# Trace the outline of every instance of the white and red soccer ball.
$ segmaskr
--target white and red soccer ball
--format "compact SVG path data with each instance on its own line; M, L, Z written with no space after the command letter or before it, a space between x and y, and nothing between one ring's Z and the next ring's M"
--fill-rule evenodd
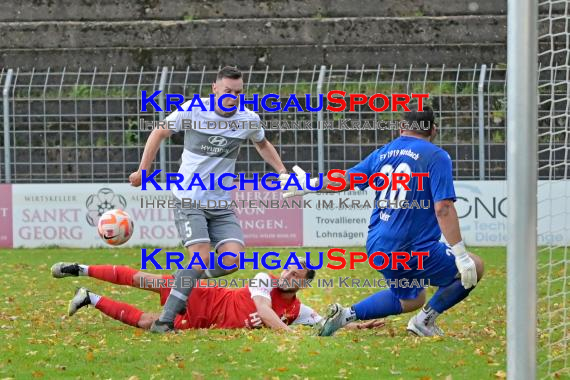
M125 211L118 209L114 209L105 212L99 219L97 228L100 236L106 243L111 245L116 246L126 243L131 237L133 233L134 224L130 216Z

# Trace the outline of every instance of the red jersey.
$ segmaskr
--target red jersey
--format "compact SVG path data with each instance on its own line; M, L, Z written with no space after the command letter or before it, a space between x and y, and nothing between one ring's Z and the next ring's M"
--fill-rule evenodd
M242 288L234 289L218 287L197 287L193 289L187 303L187 307L184 315L178 315L175 320L175 329L204 328L220 328L224 329L237 328L253 328L262 327L263 323L258 314L249 286ZM279 288L263 289L270 294L272 308L285 324L290 324L296 320L300 313L301 303L296 296L289 299L285 298ZM171 288L162 288L161 293L161 306L165 303ZM260 273L255 277L270 277L266 274ZM165 276L165 278L174 278L174 276ZM275 280L278 277L272 276Z

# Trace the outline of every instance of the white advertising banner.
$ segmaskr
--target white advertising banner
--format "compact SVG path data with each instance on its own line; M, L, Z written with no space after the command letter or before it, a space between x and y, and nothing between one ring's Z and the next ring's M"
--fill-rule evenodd
M468 246L505 246L507 242L507 190L506 181L454 181L457 198L456 207L464 240ZM326 209L315 207L304 210L303 220L304 230L304 245L329 247L338 246L344 247L365 245L368 223L372 212L371 208L360 209L353 207ZM538 219L539 245L554 244L570 244L570 181L547 182L539 180L538 191ZM348 192L341 194L308 195L313 199L332 201L336 205L362 205L367 201L372 203L375 192L368 188L367 191ZM342 200L349 198L346 203Z
M24 184L12 186L13 238L13 247L37 247L55 245L66 247L83 247L110 246L105 244L99 236L96 227L101 213L111 209L123 209L132 217L134 224L134 233L130 240L122 246L131 246L144 245L154 247L181 247L181 243L174 221L173 209L156 207L159 200L165 200L162 204L166 205L171 198L171 192L153 190L143 191L128 184L48 184L36 185ZM247 208L237 208L236 213L244 234L246 244L250 246L301 246L303 241L302 209L297 207L286 209L281 208L265 209L257 202ZM234 200L281 199L280 193L264 190L254 191L249 185L244 191L232 191Z
M63 184L27 185L13 185L13 215L14 247L36 247L54 245L69 247L83 247L107 246L98 235L96 226L101 213L114 208L124 209L134 220L134 235L124 246L150 244L157 247L172 247L180 244L174 221L172 209L163 209L141 208L141 199L150 201L158 199L170 199L170 191L142 191L127 184Z
M508 237L507 226L508 202L506 181L456 181L455 185L457 197L456 207L460 221L461 230L466 244L476 246L506 246ZM538 181L538 205L537 209L538 223L538 245L561 244L570 244L570 181Z
M371 204L374 200L374 191L369 188L364 191L351 191L340 193L309 194L305 198L311 201L310 206L303 209L304 241L304 246L325 247L337 247L360 246L365 245L370 217L372 209L366 206L366 200Z
M85 247L106 246L97 233L96 226L100 213L113 208L125 209L132 217L135 225L133 238L124 246L145 245L160 247L175 247L180 245L172 210L164 208L141 208L141 203L170 199L170 191L142 191L127 184L49 184L35 185L11 185L12 234L7 227L2 231L13 236L13 243L6 239L6 245L16 247L37 247L53 245L69 247ZM290 246L339 247L364 246L375 193L369 189L338 194L312 194L305 197L305 209L269 210L262 215L249 215L237 212L249 246ZM455 181L457 198L456 206L465 243L472 246L505 246L507 241L507 194L505 181ZM570 181L547 182L539 180L538 193L538 245L557 244L570 244ZM5 192L5 210L9 209L9 192Z

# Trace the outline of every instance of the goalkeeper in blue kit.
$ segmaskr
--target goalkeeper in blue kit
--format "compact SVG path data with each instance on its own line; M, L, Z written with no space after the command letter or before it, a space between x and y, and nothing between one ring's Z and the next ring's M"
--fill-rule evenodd
M406 270L400 265L395 270L389 265L380 271L387 281L389 288L376 293L349 307L334 304L329 307L329 313L318 334L322 336L329 336L352 321L373 319L410 312L421 308L420 312L410 319L407 327L409 331L419 336L444 335L435 323L438 316L467 297L483 275L483 262L479 257L468 252L462 240L457 214L454 204L456 197L454 189L451 158L444 150L431 143L436 134L433 110L427 105L419 112L417 105L410 105L410 112L404 112L404 122L408 125L415 125L421 128L402 128L400 137L373 152L361 162L347 171L344 176L347 184L341 191L349 190L349 173L361 173L369 177L375 173L382 173L391 178L393 173L405 173L411 176L407 191L401 183L392 191L392 184L382 191L376 191L375 205L390 202L388 208L374 208L369 224L366 248L369 255L377 251L385 252L390 257L391 252L429 252L429 257L423 257L423 269L418 269L418 257L414 255L408 263L410 269ZM289 190L285 192L284 197L308 194L307 181L314 186L318 185L318 179L311 179L298 167L294 167L302 189ZM422 287L398 287L399 280L414 280L429 280L430 286L437 286L438 290L426 305L426 290ZM430 208L390 208L394 203L404 201L430 202ZM334 192L326 188L328 184L338 187L338 182L328 180L325 175L320 192ZM429 178L412 177L411 173L429 173ZM382 266L384 258L377 256L373 259L376 266ZM384 181L379 177L374 180L377 187L382 187ZM362 191L368 186L368 182L357 185ZM423 191L418 190L419 180L423 181ZM442 233L449 245L440 242Z

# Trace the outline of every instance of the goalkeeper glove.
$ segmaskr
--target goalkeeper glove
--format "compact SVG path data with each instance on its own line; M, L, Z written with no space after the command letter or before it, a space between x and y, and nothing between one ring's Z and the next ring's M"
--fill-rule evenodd
M316 191L307 189L307 179L306 172L298 166L294 166L293 170L298 179L298 182L301 188L302 189L292 189L297 186L293 183L290 184L288 190L285 190L283 194L283 198L287 198L297 196L302 196L310 192ZM290 175L288 174L280 174L279 179L282 190L289 181ZM318 184L318 178L313 178L315 179L310 179L309 183L311 187L316 187Z
M451 247L453 253L455 257L455 262L459 272L461 276L461 282L464 288L467 289L474 287L477 283L477 273L475 263L469 255L466 250L464 243L461 240L460 242Z

